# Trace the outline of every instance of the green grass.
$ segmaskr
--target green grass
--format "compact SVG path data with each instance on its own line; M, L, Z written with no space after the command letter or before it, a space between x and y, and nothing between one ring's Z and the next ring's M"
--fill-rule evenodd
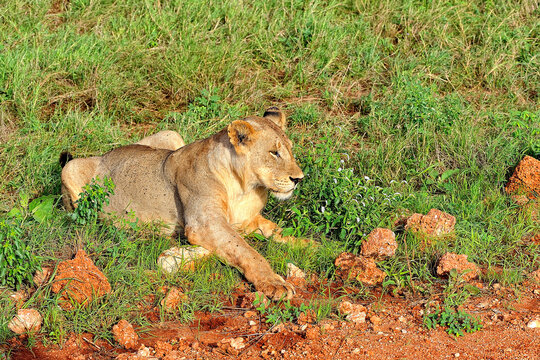
M78 157L99 154L163 129L178 130L188 143L212 134L234 119L263 112L269 105L280 105L289 115L289 134L295 143L295 151L307 176L293 199L285 203L270 202L265 212L291 233L321 240L320 248L306 251L255 239L253 243L283 275L287 261L332 279L335 254L346 249L357 253L364 235L377 226L391 227L396 214L403 209L424 213L434 207L453 214L457 219L455 240L424 248L416 237L398 235L399 248L396 257L379 264L388 274L386 289L426 286L435 281L433 263L446 250L463 253L487 270L483 281L519 284L526 273L539 267L539 247L521 242L523 235L540 229L502 190L510 173L525 154L540 158L540 120L539 99L540 73L539 10L533 1L481 1L457 2L429 1L267 1L243 2L73 0L69 2L16 0L0 4L0 216L20 204L20 199L60 194L59 153L68 150ZM162 251L178 243L176 239L161 238L152 228L116 229L106 224L75 225L57 203L51 219L40 222L30 216L24 222L23 237L45 265L69 258L79 246L85 248L109 279L114 291L105 299L70 313L59 311L49 285L44 286L26 303L44 313L44 338L51 342L62 342L69 332L90 331L111 340L111 325L123 317L143 325L147 322L135 307L163 285L183 287L192 300L171 316L188 320L196 310L217 310L241 275L212 258L199 273L170 277L156 274L156 258ZM11 336L6 326L15 309L1 296L0 342ZM219 281L209 280L217 272Z

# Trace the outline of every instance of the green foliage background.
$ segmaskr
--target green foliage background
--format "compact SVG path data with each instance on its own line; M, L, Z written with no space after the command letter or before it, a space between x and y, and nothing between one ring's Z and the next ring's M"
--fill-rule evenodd
M217 310L239 277L238 273L212 259L201 272L173 278L148 276L160 252L178 242L161 237L152 228L117 229L107 224L75 225L57 203L60 192L59 153L68 150L77 157L97 155L163 129L177 130L188 143L212 134L234 119L263 112L267 106L280 105L289 114L289 133L306 177L293 199L285 203L271 202L265 212L290 232L322 241L319 250L304 251L253 238L253 243L282 274L288 261L332 278L334 255L345 249L357 252L365 234L378 226L393 227L395 216L404 209L424 213L435 207L457 216L456 235L452 241L424 248L416 237L398 235L400 245L396 257L379 264L388 274L387 287L417 286L409 282L435 283L432 265L445 250L463 253L485 269L483 280L517 284L540 263L538 247L521 239L540 229L530 212L522 211L502 191L509 175L523 155L540 156L539 84L540 74L539 8L535 1L336 0L204 1L17 0L0 3L0 215L2 219L23 200L53 195L32 209L22 206L26 218L19 239L46 264L69 258L80 245L85 248L108 277L115 291L105 301L66 315L57 311L49 286L42 287L28 305L37 306L45 315L44 331L51 341L61 342L69 331L88 331L109 339L111 325L123 316L144 325L145 321L133 306L162 284L184 286L193 301L177 311L180 318L188 320L196 309ZM0 318L9 319L14 307L2 306ZM9 335L4 321L0 321L0 341ZM210 281L208 276L218 270L220 281Z

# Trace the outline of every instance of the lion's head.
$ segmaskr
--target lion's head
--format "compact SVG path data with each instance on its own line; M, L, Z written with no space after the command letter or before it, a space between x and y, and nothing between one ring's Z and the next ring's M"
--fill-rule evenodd
M262 117L252 117L232 122L227 129L229 138L238 156L242 159L244 169L255 176L254 180L260 185L268 189L277 198L281 200L288 199L304 176L292 153L292 143L285 133L286 123L286 117L277 107L270 107Z

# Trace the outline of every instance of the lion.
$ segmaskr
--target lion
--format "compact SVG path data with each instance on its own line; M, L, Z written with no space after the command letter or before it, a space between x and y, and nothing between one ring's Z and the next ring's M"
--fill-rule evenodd
M204 247L241 271L249 282L271 299L292 298L295 289L273 270L267 260L248 244L241 235L256 232L278 241L289 242L295 239L282 236L278 225L262 216L261 212L267 201L269 193L281 200L289 199L304 176L292 153L292 143L285 133L286 119L284 113L274 106L264 112L263 117L253 116L234 121L218 133L205 139L186 145L180 135L173 131L164 131L148 137L135 144L119 147L101 156L68 160L61 173L63 202L66 209L71 210L77 206L76 202L85 185L95 178L110 177L115 185L115 189L103 211L127 217L132 212L143 222L158 221L164 225L164 233L171 235L183 232L191 244Z

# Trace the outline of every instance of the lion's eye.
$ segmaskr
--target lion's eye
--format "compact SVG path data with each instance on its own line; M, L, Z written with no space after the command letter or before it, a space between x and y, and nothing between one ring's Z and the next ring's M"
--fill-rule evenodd
M281 157L280 156L279 152L277 151L270 151L271 155L277 158Z

